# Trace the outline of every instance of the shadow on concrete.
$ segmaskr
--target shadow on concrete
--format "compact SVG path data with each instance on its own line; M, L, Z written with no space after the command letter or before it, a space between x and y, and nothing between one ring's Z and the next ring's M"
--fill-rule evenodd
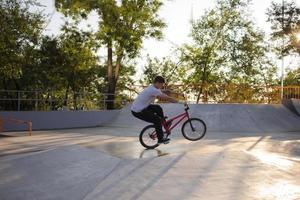
M14 137L16 137L12 135L0 134L0 138Z

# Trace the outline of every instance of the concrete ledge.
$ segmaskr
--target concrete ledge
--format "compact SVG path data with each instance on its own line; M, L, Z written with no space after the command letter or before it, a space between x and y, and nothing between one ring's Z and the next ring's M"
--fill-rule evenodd
M45 112L23 111L6 111L0 112L0 116L4 118L4 131L21 131L28 130L27 125L23 124L17 124L8 122L6 119L10 117L22 120L32 121L33 125L33 130L61 129L70 128L75 128L92 127L99 126L104 123L107 123L119 113L119 110L105 110L101 111L53 111Z

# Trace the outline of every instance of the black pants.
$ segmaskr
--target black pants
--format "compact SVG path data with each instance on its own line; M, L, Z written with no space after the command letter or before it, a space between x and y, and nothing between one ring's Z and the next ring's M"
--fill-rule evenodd
M164 119L163 109L158 105L149 105L148 107L144 109L140 112L136 112L132 111L132 114L137 118L150 123L153 123L155 127L158 138L159 141L163 139L163 133L162 126L161 124Z

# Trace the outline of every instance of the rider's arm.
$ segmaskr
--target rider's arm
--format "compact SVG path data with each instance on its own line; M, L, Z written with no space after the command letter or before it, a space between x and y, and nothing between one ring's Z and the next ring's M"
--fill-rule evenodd
M183 93L179 93L171 90L161 90L162 92L163 93L169 96L171 95L171 94L180 96L185 97Z
M173 103L177 103L179 102L175 99L163 93L158 96L158 97L162 99L163 100L165 100Z

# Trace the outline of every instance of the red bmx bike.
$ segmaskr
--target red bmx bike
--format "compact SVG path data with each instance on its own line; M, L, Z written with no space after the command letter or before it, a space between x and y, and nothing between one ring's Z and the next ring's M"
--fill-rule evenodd
M206 130L206 125L203 120L196 118L190 118L189 114L188 112L189 108L188 104L185 104L185 112L173 118L168 120L164 120L162 123L163 128L165 129L164 134L164 138L168 138L171 133L172 129L173 129L181 122L185 119L188 119L182 124L181 131L183 136L187 139L192 141L196 141L199 140L205 136ZM155 130L155 126L153 125L147 125L149 126L144 127L141 132L139 136L139 140L142 146L143 146L148 149L153 149L160 145L158 143L158 138Z

